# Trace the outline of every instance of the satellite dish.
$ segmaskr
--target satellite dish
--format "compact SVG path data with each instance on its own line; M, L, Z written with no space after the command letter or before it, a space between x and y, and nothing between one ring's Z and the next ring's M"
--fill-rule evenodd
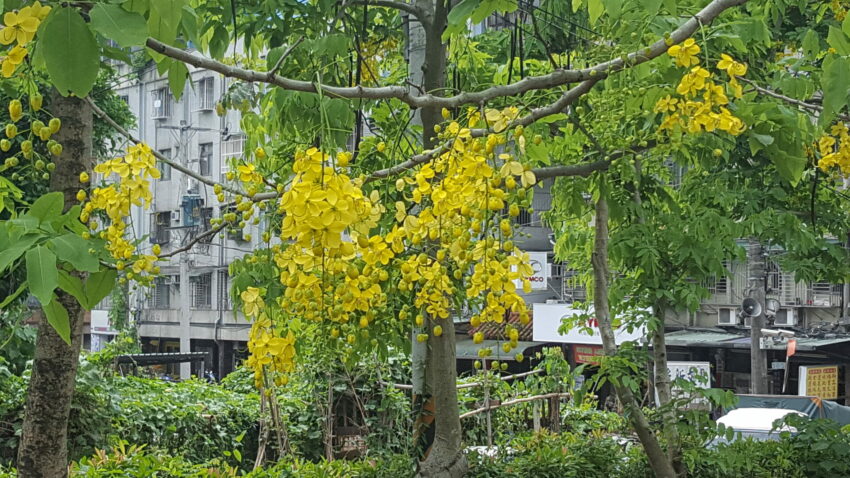
M752 298L747 298L743 300L741 308L742 310L742 314L747 317L756 317L761 315L762 311L762 307L759 302Z

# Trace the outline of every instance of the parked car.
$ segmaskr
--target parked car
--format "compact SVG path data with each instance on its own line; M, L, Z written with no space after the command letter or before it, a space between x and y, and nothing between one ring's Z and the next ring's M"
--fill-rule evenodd
M796 433L796 429L790 426L782 424L775 428L773 424L789 415L795 414L806 417L804 413L796 410L775 408L738 408L731 411L718 419L717 423L735 431L733 439L750 438L758 441L779 440L782 432ZM728 442L727 437L719 437L711 442L710 446Z

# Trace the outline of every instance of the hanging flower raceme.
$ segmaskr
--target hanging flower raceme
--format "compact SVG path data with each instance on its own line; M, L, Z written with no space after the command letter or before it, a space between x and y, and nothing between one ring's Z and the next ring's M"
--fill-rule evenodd
M832 126L829 134L824 134L819 140L816 146L817 151L820 155L818 162L818 167L825 172L836 171L843 177L850 177L850 134L848 134L848 127L841 123Z
M742 133L745 129L745 124L728 109L730 101L722 84L717 83L712 73L699 65L699 59L695 56L701 51L692 38L687 40L680 45L673 45L668 50L668 54L675 58L677 65L691 68L682 77L676 88L677 98L669 95L656 102L655 111L662 114L662 121L659 130L664 131L679 130L693 134L718 130L734 135ZM747 66L736 61L728 55L722 54L716 68L725 72L729 78L727 85L734 98L741 98L743 92L737 78L746 74Z
M81 221L89 224L91 230L107 241L106 248L117 262L118 270L124 270L126 261L131 261L131 270L127 274L127 279L135 279L141 282L148 282L152 276L158 273L158 269L155 265L157 255L136 255L135 247L126 237L127 226L125 219L129 216L131 204L148 208L152 201L150 179L160 178L160 173L155 166L155 158L149 146L144 143L128 147L126 156L109 160L96 166L93 170L105 177L114 174L119 178L118 182L97 187L88 194L83 190L77 196L82 201L89 199L83 206L80 216ZM106 222L106 228L99 229L97 219L102 217ZM86 176L80 182L87 183L90 179Z

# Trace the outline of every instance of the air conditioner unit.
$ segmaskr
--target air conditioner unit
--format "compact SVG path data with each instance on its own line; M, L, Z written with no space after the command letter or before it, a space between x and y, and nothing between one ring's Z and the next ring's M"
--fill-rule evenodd
M718 325L723 326L736 326L739 322L737 309L733 308L718 308Z
M173 210L175 211L171 211L171 219L172 223L178 223L180 222L181 214L179 210Z
M797 323L797 318L796 313L794 309L780 309L777 313L774 319L774 326L795 326Z

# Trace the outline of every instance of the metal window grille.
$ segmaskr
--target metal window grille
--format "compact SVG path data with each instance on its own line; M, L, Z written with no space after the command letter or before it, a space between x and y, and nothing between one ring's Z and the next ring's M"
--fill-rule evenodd
M170 117L171 113L171 95L168 88L163 87L153 91L153 106L152 111L154 119L162 119Z
M215 106L214 95L214 77L206 77L198 81L197 90L197 110L213 110Z
M170 211L151 213L150 242L156 244L167 244L170 240L170 231L168 228L170 227L171 215Z
M159 181L170 181L172 176L172 170L171 166L165 163L160 163L159 167L161 175ZM161 155L168 159L172 159L172 151L170 148L166 148L159 151Z
M218 271L219 308L222 310L228 310L232 309L232 306L230 298L230 282L227 269Z
M193 308L200 309L210 309L212 304L212 273L206 273L196 276L190 277L191 291L191 303Z
M244 155L245 139L246 141L245 135L239 134L231 138L230 140L222 142L221 180L223 181L225 175L230 169L230 164L240 161Z
M211 166L213 151L213 143L204 143L199 145L200 152L199 153L199 174L203 176L210 176L211 172Z
M148 307L155 309L166 309L170 308L170 291L171 287L170 282L170 277L165 276L156 278L150 292L148 299Z

